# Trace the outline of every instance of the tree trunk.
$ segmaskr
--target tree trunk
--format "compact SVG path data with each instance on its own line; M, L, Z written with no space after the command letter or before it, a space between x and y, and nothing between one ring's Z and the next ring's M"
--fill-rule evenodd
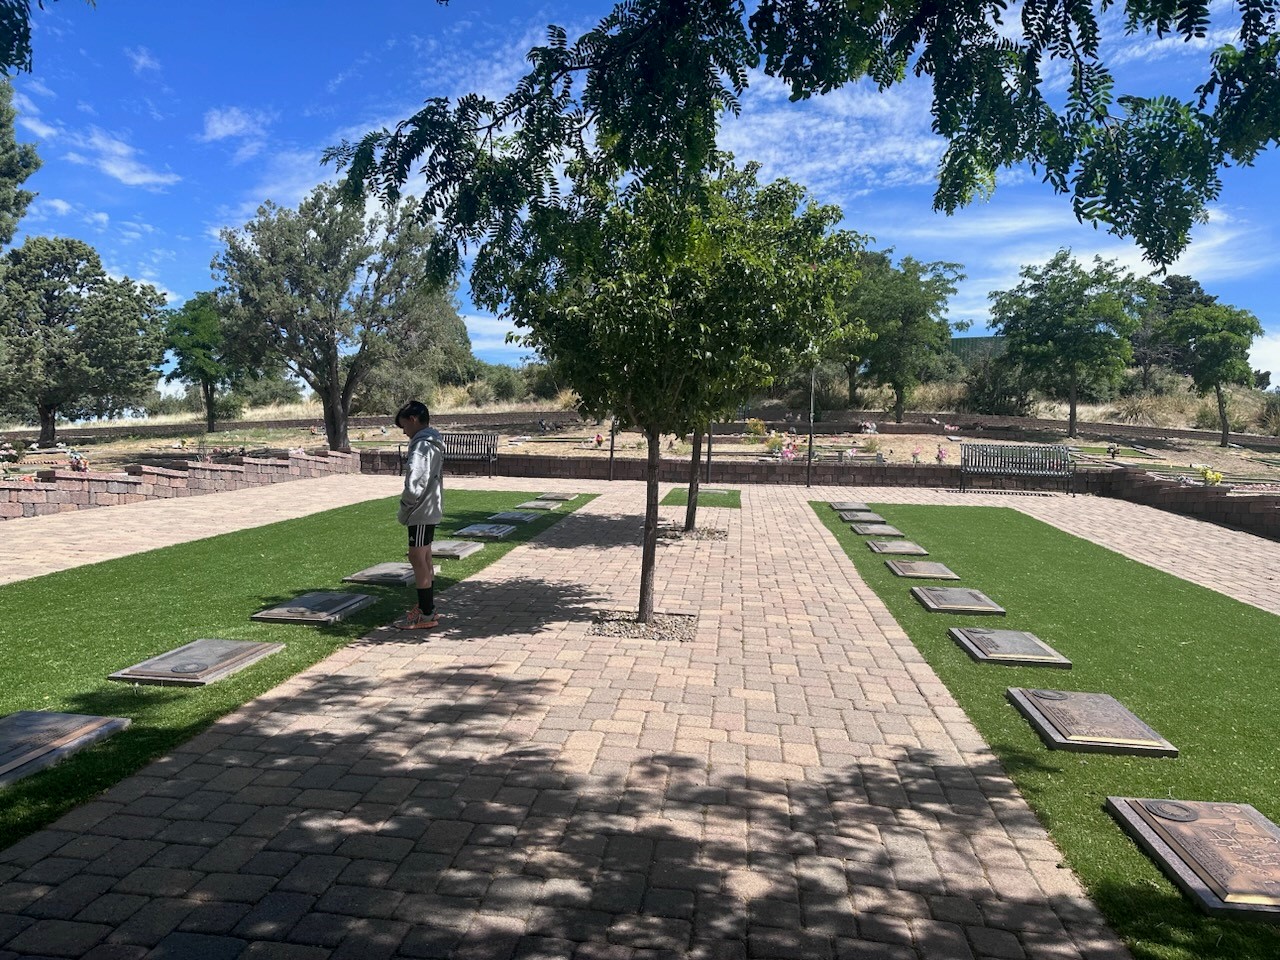
M55 428L56 408L38 405L37 409L40 420L40 433L38 443L41 448L51 447L56 443Z
M684 531L689 532L695 530L701 456L703 433L700 429L694 432L690 469L687 504Z
M660 434L654 429L646 428L645 433L648 443L648 453L646 479L646 512L642 545L642 562L638 619L642 623L652 623L654 612L654 583L658 518L658 482L660 459Z
M1076 436L1077 414L1077 405L1078 391L1077 380L1073 377L1070 382L1069 389L1069 414L1068 437L1074 439Z
M906 397L904 388L895 385L894 390L894 411L896 423L900 424L904 422L904 414Z
M343 406L341 391L336 383L330 383L324 392L320 394L322 404L328 448L334 451L346 451L350 449L347 420Z
M858 409L857 380L857 374L859 363L847 363L845 366L848 379L848 409Z
M1149 362L1140 365L1141 378L1140 376L1142 389L1144 393L1149 392L1152 366Z
M1225 448L1229 446L1229 436L1230 424L1228 415L1226 397L1221 385L1219 383L1215 388L1216 397L1221 427L1221 446Z
M201 385L201 389L206 411L206 424L208 433L216 433L214 383L202 380Z

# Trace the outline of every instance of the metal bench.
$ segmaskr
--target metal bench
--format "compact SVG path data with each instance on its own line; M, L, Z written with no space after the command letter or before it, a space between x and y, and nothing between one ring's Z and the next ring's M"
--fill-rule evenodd
M497 458L498 435L494 433L441 433L445 461L478 461L487 462L489 466L489 477L493 476ZM405 450L402 444L397 447L401 471L403 472L405 460Z
M1074 463L1068 447L1060 445L999 445L966 443L962 445L961 470L961 490L965 490L966 480L969 476L986 475L1022 477L1040 477L1066 480L1066 490L1073 494Z

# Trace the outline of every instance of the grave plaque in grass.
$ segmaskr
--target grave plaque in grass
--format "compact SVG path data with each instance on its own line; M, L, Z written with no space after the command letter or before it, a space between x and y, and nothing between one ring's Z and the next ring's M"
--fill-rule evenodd
M100 740L128 727L132 721L125 718L103 717L41 711L20 711L0 719L0 787L6 786L59 761Z
M860 536L900 537L905 536L901 531L892 525L880 523L855 523L850 526L854 533Z
M523 524L533 522L539 519L543 514L532 511L505 511L487 517L489 521Z
M369 595L337 592L318 591L304 594L291 601L274 606L252 615L251 619L257 621L308 624L326 624L339 622L347 616L375 602L375 598Z
M1177 749L1110 695L1099 693L1021 688L1013 687L1007 690L1008 698L1033 726L1049 748L1078 752L1177 757Z
M699 487L699 495L703 494L711 496L728 496L738 491L722 488Z
M364 583L391 586L405 586L413 583L415 578L412 566L406 562L386 562L362 570L343 578L343 582Z
M435 541L432 545L432 553L433 557L449 559L464 559L484 549L484 545L468 541L446 539Z
M855 511L866 511L870 509L868 504L862 502L848 501L833 501L829 504L836 512Z
M276 643L237 641L221 639L200 639L109 675L109 679L143 684L197 686L205 685L237 672L284 648L284 644Z
M929 552L919 545L911 541L902 540L898 541L873 541L867 541L868 548L874 553L913 556L927 556Z
M559 501L544 499L536 499L516 505L515 510L531 510L554 511L561 505Z
M930 612L981 614L1004 616L1006 611L982 592L965 588L928 587L912 587L911 594Z
M571 501L577 498L578 494L574 493L542 493L538 495L537 500L566 502Z
M515 527L507 524L480 523L472 524L455 532L462 537L471 537L483 539L503 539L516 531Z
M949 635L974 659L980 662L1016 666L1039 666L1066 669L1071 669L1072 662L1031 633L1014 630L998 630L974 627L950 628Z
M840 511L839 516L842 521L852 523L869 523L878 524L886 522L883 516L869 511Z
M938 562L920 561L886 560L885 564L896 576L908 578L958 580L959 576L949 569L945 564Z
M1114 797L1106 800L1107 809L1181 890L1208 914L1280 923L1280 828L1249 804Z

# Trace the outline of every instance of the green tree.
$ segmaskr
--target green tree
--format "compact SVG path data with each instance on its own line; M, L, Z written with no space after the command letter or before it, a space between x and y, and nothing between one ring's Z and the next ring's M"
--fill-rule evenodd
M1170 368L1184 366L1186 346L1172 333L1171 320L1174 314L1194 306L1208 306L1216 303L1216 298L1205 291L1198 281L1184 275L1168 275L1158 284L1142 283L1142 298L1144 302L1138 325L1130 336L1133 353L1133 361L1139 370L1142 389L1148 392L1152 387L1154 370L1159 367Z
M897 422L903 422L905 406L916 386L940 366L950 340L951 328L945 316L949 299L956 292L956 284L963 279L959 264L943 262L923 263L905 256L895 268L888 252L872 252L860 259L861 278L848 307L850 315L865 323L872 336L859 350L865 377L875 383L887 384L894 391L894 415Z
M9 374L0 391L35 411L39 419L41 445L54 444L56 417L110 416L141 402L153 388L164 349L160 315L164 298L150 285L106 278L96 251L78 239L36 237L8 252L0 262L0 326L10 354Z
M7 245L13 238L18 224L35 194L19 188L27 179L40 168L41 163L33 145L17 143L14 125L16 113L12 105L13 90L8 80L0 80L0 247Z
M166 322L166 348L175 356L175 367L165 376L168 383L178 379L198 389L206 418L206 427L209 432L216 432L216 400L219 389L229 390L254 373L261 360L250 360L254 353L238 349L235 337L228 324L228 307L220 302L215 291L198 292L179 308L169 312Z
M1154 263L1167 265L1187 244L1191 228L1219 193L1221 168L1248 164L1280 135L1280 73L1274 64L1280 39L1271 2L1213 6L1208 0L1127 0L1123 4L1026 0L1011 23L1006 0L953 3L917 2L815 3L811 0L709 1L627 0L573 41L562 27L550 27L547 43L529 51L530 70L502 100L471 93L453 103L438 97L396 127L335 148L330 155L351 164L351 179L393 199L412 172L424 174L426 209L443 220L439 255L456 263L457 246L481 222L510 226L529 203L554 202L564 161L595 163L602 155L646 182L679 179L704 168L715 149L717 126L724 112L736 113L753 69L780 78L798 101L868 79L883 91L913 75L932 84L932 128L947 140L933 206L949 212L993 191L999 170L1028 164L1058 193L1069 194L1075 216L1135 239ZM1122 35L1169 36L1194 42L1225 32L1233 42L1215 45L1191 98L1169 93L1119 92L1102 51L1117 48Z
M807 203L804 189L784 181L759 186L754 165L740 171L727 170L701 192L680 193L632 184L573 221L560 213L537 219L523 232L529 250L489 292L503 294L505 311L540 355L550 361L579 396L582 413L595 418L615 414L622 425L639 427L647 440L647 493L638 617L652 620L658 513L658 473L662 434L703 430L753 390L792 368L840 324L833 307L851 282L853 254L859 238L832 229L841 217L838 209Z
M1170 321L1172 333L1185 347L1183 371L1190 376L1198 394L1203 396L1211 391L1215 394L1221 426L1221 446L1228 447L1230 426L1225 388L1229 384L1252 385L1253 374L1249 364L1249 352L1255 338L1264 333L1257 318L1251 312L1221 304L1188 306L1174 313Z
M281 357L288 369L311 387L321 401L329 449L349 450L348 423L353 396L377 361L394 353L399 341L430 322L440 290L424 281L426 251L432 230L404 205L367 217L362 203L342 200L333 186L320 185L294 210L267 201L241 231L223 230L220 236L227 248L213 260L214 271L231 303L241 342L257 345L260 351Z
M424 305L413 328L404 332L390 351L383 354L375 361L353 397L352 412L362 414L393 414L408 401L414 399L428 400L441 383L459 383L468 381L476 364L466 326L451 295L441 292Z
M1118 382L1132 356L1128 338L1137 323L1136 282L1130 274L1122 274L1112 262L1095 257L1093 269L1087 270L1063 248L1043 267L1025 266L1019 275L1024 279L1014 290L992 292L992 328L1005 339L1006 348L1001 361L1018 365L1045 390L1069 401L1068 436L1076 436L1077 404L1082 388L1095 384Z

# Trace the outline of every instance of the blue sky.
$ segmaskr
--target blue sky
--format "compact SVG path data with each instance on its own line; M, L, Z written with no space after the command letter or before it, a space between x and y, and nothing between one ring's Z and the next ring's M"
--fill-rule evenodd
M26 185L39 193L14 242L24 234L73 236L95 245L109 271L154 283L176 304L213 285L208 264L219 248L218 229L245 224L264 200L293 206L317 183L336 174L318 161L325 147L408 117L428 97L479 91L501 96L524 71L523 56L553 22L577 31L592 24L611 6L603 2L559 2L542 6L496 0L455 0L445 8L427 0L316 0L302 5L269 0L177 3L172 0L99 0L97 7L65 0L34 12L34 72L15 79L19 139L37 144L44 166ZM973 333L983 333L990 291L1014 286L1021 265L1046 261L1062 245L1083 259L1099 254L1146 272L1136 246L1074 221L1068 202L1023 170L1004 173L994 197L950 217L930 212L933 181L943 144L929 129L927 86L913 82L884 95L859 85L801 105L789 104L780 84L757 74L738 118L726 118L721 140L740 160L762 160L766 177L787 176L810 187L819 200L841 205L848 225L901 255L963 263L968 278L952 303L951 318L974 321ZM1254 363L1280 376L1280 313L1272 286L1280 260L1280 162L1268 153L1252 169L1226 171L1223 194L1173 270L1193 276L1223 301L1255 312L1268 334L1255 348ZM1134 37L1114 44L1111 54L1121 89L1189 93L1219 35L1192 45ZM460 301L477 355L494 362L518 362L524 352L504 343L506 326L470 305L464 282Z

